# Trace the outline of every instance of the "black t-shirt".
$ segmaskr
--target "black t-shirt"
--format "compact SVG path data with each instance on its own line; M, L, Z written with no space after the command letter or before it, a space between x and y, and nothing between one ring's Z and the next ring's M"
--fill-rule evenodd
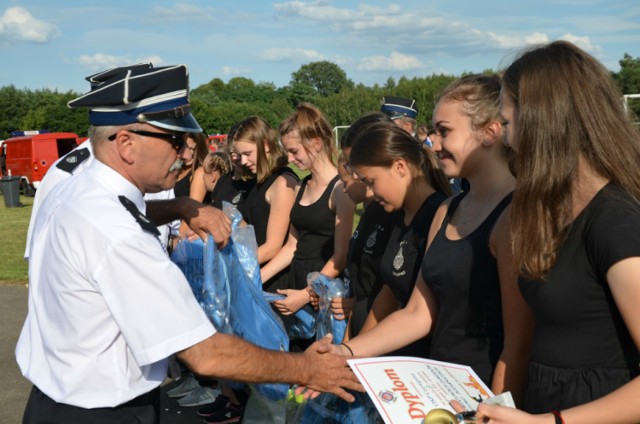
M425 199L409 225L405 225L404 220L405 213L403 209L394 212L391 222L391 229L387 246L381 259L380 270L382 281L389 286L401 307L406 305L413 289L425 250L430 226L434 216L439 206L447 197L443 194L436 192Z
M352 294L358 301L372 297L372 293L380 280L379 276L380 260L384 252L389 237L392 214L388 213L378 202L372 201L364 210L357 227L353 233L350 240L346 266L342 277L349 280Z
M220 177L220 178L217 182L211 195L211 205L222 210L224 201L228 202L238 207L238 210L242 213L243 219L247 220L244 204L250 191L256 183L255 179L244 180L242 179L233 179L233 171Z

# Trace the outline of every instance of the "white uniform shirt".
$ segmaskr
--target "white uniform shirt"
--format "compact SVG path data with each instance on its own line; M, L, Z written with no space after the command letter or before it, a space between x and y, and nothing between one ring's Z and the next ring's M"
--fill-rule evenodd
M111 407L124 403L159 386L166 376L168 356L199 342L216 333L214 328L196 301L184 276L165 254L156 236L143 228L117 197L126 196L144 214L145 206L142 194L135 186L97 159L86 170L57 185L43 201L35 219L31 242L29 270L29 311L15 351L18 364L24 376L55 401L84 408Z
M33 229L35 217L42 201L47 197L49 193L57 184L66 180L73 175L79 174L92 163L95 158L91 142L88 138L74 150L87 149L89 153L88 157L82 161L70 172L61 169L57 166L59 162L66 159L69 155L68 154L57 160L49 169L42 180L36 192L33 205L27 234L24 258L29 259L30 240ZM157 227L161 234L159 237L166 251L169 238L170 235L174 234L174 228L180 224L179 220ZM163 200L174 199L175 195L172 189L154 193L147 193L144 198L147 200Z

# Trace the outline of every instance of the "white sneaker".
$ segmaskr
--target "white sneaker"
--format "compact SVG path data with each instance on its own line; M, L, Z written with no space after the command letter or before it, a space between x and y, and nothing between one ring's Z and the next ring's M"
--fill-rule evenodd
M197 389L201 387L193 374L189 373L180 384L173 388L167 391L167 396L171 398L175 398L185 396Z
M190 393L184 397L178 400L178 405L182 407L188 407L199 406L209 404L214 402L221 393L220 388L213 388L209 387L199 386L200 387Z

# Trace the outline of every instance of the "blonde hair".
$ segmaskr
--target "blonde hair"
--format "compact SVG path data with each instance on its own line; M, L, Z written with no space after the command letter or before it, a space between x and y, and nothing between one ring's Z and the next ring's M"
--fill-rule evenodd
M230 171L232 166L231 162L230 157L227 153L223 152L209 152L205 157L202 164L203 169L205 173L210 174L213 172L218 171L222 175L226 174Z
M278 130L280 137L297 130L301 138L303 147L308 151L306 143L315 138L321 139L323 143L323 150L325 154L334 165L336 160L336 147L332 128L327 119L318 108L310 103L302 103L297 106L296 111L282 121Z

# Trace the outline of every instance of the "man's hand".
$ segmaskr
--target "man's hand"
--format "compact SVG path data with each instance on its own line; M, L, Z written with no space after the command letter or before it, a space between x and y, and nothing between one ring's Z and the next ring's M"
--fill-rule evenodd
M333 394L349 402L353 402L356 398L346 390L354 390L364 392L364 388L349 367L345 357L336 355L328 352L334 351L336 346L331 343L333 335L329 334L322 339L313 343L303 354L309 358L309 362L313 368L309 381L296 389L296 394L304 393L306 398L315 398L322 392Z
M191 240L196 235L204 240L210 232L219 247L224 247L228 242L231 232L231 220L225 215L223 211L214 207L202 204L194 201L196 204L189 205L189 212L184 215L184 220L192 231L191 236L188 232L187 235Z

